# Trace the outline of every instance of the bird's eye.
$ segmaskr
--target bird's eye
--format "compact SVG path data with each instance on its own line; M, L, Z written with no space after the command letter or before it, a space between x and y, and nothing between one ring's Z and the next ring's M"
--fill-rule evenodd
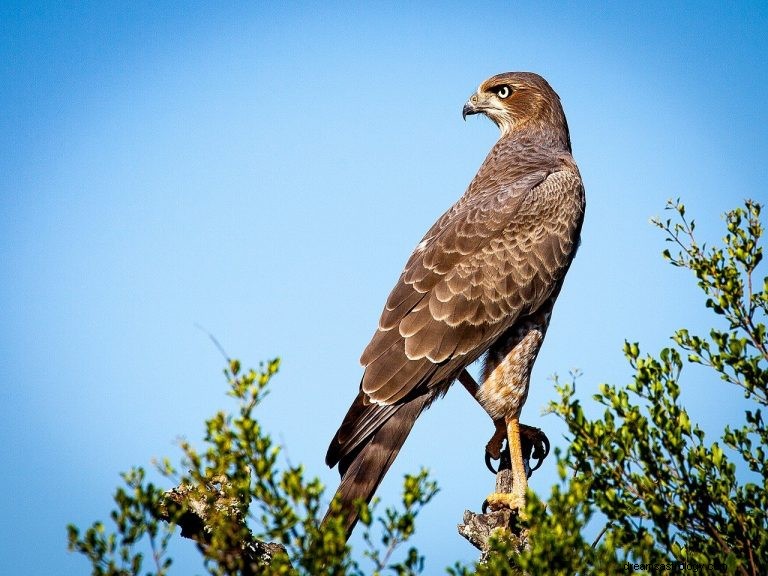
M499 98L504 99L508 97L510 95L511 91L509 86L505 85L504 85L502 86L501 86L496 89L496 93Z

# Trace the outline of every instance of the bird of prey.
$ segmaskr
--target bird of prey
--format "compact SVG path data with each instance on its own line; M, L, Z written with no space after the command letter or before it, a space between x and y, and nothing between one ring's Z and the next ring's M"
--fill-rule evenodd
M330 467L338 465L342 480L337 492L348 536L358 519L354 500L369 501L395 458L420 413L444 393L457 378L472 379L464 369L484 355L483 382L475 397L494 420L497 431L487 450L497 453L505 436L509 447L514 488L512 494L491 494L486 501L492 509L506 507L522 511L528 480L521 452L519 416L528 393L531 371L547 329L553 307L578 246L585 208L585 189L572 155L568 125L558 96L544 78L532 73L516 72L496 75L483 82L463 107L463 115L484 114L498 126L501 134L463 196L436 221L413 251L387 300L376 331L360 360L365 369L358 393L328 449L326 461Z

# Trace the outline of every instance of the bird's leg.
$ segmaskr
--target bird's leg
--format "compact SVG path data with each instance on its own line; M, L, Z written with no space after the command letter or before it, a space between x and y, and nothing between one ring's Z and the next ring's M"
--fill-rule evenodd
M499 460L504 440L506 437L506 425L503 419L494 419L491 413L482 402L479 393L480 387L472 376L466 369L463 369L459 375L458 379L464 387L475 399L491 418L494 422L496 429L492 437L486 445L486 464L492 472L496 472L490 465L489 459Z
M501 456L503 445L503 443L507 436L507 428L505 423L502 419L494 421L495 431L493 435L486 445L486 466L494 473L498 472L491 466L491 460L499 460Z
M550 443L548 438L541 429L523 424L519 424L522 455L527 471L527 476L530 477L533 471L537 470L541 465L550 452ZM530 463L530 459L535 459L536 463L531 468Z
M525 498L527 487L527 479L528 475L523 460L519 422L518 418L508 418L506 422L507 441L509 446L510 466L512 477L512 491L508 493L494 492L487 497L484 506L484 512L486 507L495 510L506 508L516 510L521 518L525 518Z
M495 418L503 418L506 426L506 435L509 457L509 471L500 470L496 477L496 491L487 498L484 507L494 510L505 507L517 511L519 517L524 517L525 498L530 467L525 466L534 448L533 443L526 443L526 452L523 451L519 416L528 394L532 368L545 334L549 315L549 309L545 309L515 324L490 348L485 358L483 386L478 394L481 401Z
M506 436L506 425L502 419L494 419L496 429L492 437L486 445L485 455L486 466L495 474L496 472L491 465L490 460L498 460L500 457L504 440ZM481 401L478 395L479 390L479 386L472 376L468 373L467 369L463 369L459 375L458 379L465 388L488 414L493 419L493 417Z
M458 379L467 391L480 403L479 397L478 399L479 386L475 380L472 376L466 369L462 369L458 377Z
M491 460L499 460L503 447L503 443L508 434L506 421L501 418L494 419L490 412L483 404L478 394L480 387L465 368L459 375L458 379L464 387L492 418L495 426L495 432L486 445L485 454L486 467L493 473L498 473L491 464ZM519 423L522 452L525 465L529 475L540 467L550 450L550 444L548 439L541 429ZM531 458L536 459L536 464L531 467L529 462Z

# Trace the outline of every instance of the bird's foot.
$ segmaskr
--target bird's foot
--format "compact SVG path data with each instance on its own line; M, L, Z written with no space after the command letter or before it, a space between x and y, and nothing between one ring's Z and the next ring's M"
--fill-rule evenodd
M484 515L488 511L498 511L506 508L516 512L521 519L526 519L525 506L525 494L501 493L494 492L487 497L483 504L482 510Z
M492 437L487 443L485 451L485 460L486 466L493 474L497 474L497 470L495 470L490 460L499 460L502 453L503 444L507 437L506 429L506 425L503 419L494 422L496 427L496 429Z
M519 425L520 431L521 449L524 461L528 462L532 459L537 461L534 466L528 466L527 476L530 477L533 471L537 470L541 465L550 452L550 443L547 437L541 429L521 424Z
M521 449L528 477L541 466L550 451L550 443L547 437L541 429L526 425L520 424ZM500 459L504 442L507 437L506 425L503 419L495 421L496 430L486 446L485 453L485 462L487 467L494 475L499 471L494 468L491 461ZM535 465L529 466L530 459L536 460Z

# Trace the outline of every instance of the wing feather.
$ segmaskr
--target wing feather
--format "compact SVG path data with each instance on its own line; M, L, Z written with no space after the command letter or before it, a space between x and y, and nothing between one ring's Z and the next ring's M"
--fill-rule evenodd
M583 189L577 172L563 172L552 166L517 174L507 174L504 180L486 178L483 172L493 151L466 194L433 225L409 259L383 310L377 331L360 358L365 368L360 392L335 440L334 458L348 454L392 415L386 408L412 397L427 394L431 397L446 389L462 368L475 360L522 315L533 312L549 298L564 275L577 244L581 219L563 213L567 207L583 209Z
M384 310L378 331L361 358L366 370L362 390L378 403L405 396L421 385L430 386L425 377L430 365L446 363L454 356L477 356L477 350L487 348L520 314L534 310L553 290L558 271L569 262L573 240L562 241L561 235L573 234L573 226L562 228L557 212L545 209L543 218L540 202L550 202L551 188L562 188L561 179L540 172L534 178L529 176L519 181L527 184L533 181L539 183L536 187L511 193L515 183L506 185L501 192L486 195L463 211L454 207L440 221L440 228L433 227L410 259ZM391 343L388 354L375 354L383 342ZM403 340L402 348L391 345L397 337ZM397 372L405 372L401 378L393 375Z

